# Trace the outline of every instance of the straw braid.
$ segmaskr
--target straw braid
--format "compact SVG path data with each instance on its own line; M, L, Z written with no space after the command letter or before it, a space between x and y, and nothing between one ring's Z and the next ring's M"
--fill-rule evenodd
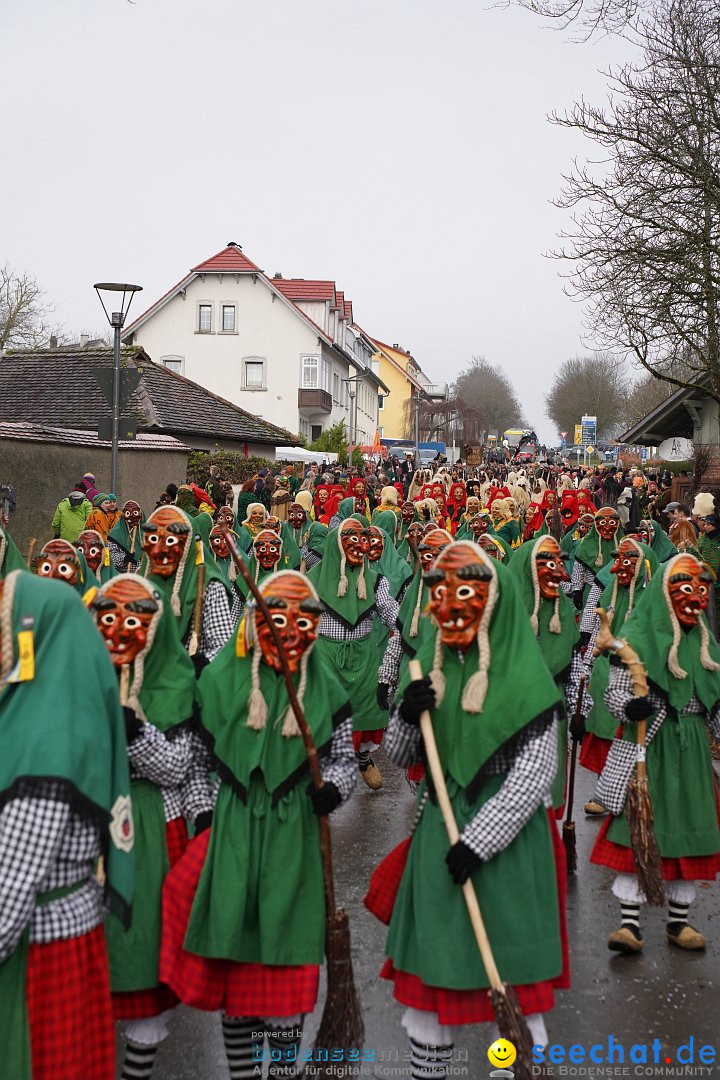
M248 714L246 726L257 731L264 730L267 720L268 708L260 686L259 668L262 657L261 651L256 641L254 646L251 667L251 690L248 700ZM255 619L253 615L253 631L255 628Z
M419 587L417 599L414 610L409 631L409 637L413 638L417 637L419 629L419 619L421 610L424 587L421 579Z
M539 621L538 616L541 596L538 576L536 556L538 546L543 542L541 538L534 546L530 558L532 583L533 587L534 603L533 610L530 618L531 626L536 637L539 631Z
M663 579L663 593L671 624L673 632L673 640L668 655L668 669L675 678L682 679L686 678L688 673L679 665L678 652L681 640L681 628L673 607L669 592L668 584L669 574L672 564L676 560L671 560L668 564Z
M602 568L604 564L602 552L602 539L598 531L596 525L595 527L596 534L598 538L598 552L594 564L597 568Z
M0 528L0 568L2 568L3 563L6 549L7 545L6 537L4 532L2 528Z
M133 680L129 691L127 705L132 708L143 721L148 721L139 700L139 696L144 682L144 667L145 659L151 650L163 612L162 602L153 589L150 594L153 600L158 603L158 610L152 617L148 631L146 643L143 649L136 656L133 667ZM137 575L126 575L135 578Z
M549 621L548 628L551 633L558 634L562 632L562 626L559 609L560 601L560 597L559 595L555 598L553 613Z
M444 675L442 671L443 653L443 644L440 630L438 629L435 640L435 644L433 660L433 665L429 676L431 684L436 696L436 705L441 705L445 694L446 684Z
M624 621L626 621L633 609L634 605L636 588L645 562L644 552L637 542L630 540L630 543L637 549L639 554L631 582L629 588L628 609Z
M720 664L712 660L709 653L709 633L707 625L701 616L700 623L701 644L700 655L701 665L707 670L712 671L720 670Z
M5 577L0 606L0 685L6 680L12 670L14 654L13 647L12 621L13 603L16 583L19 574L23 572L19 569L12 572Z
M283 725L280 733L285 737L301 736L301 732L291 703L285 713ZM301 671L300 680L297 693L298 702L302 708L307 681L307 671L310 651L308 648L301 659L300 673Z
M488 675L491 658L491 654L489 638L489 626L499 594L497 575L496 569L490 566L492 577L489 587L488 599L478 629L477 640L479 655L479 662L478 671L472 675L465 686L461 701L464 710L471 713L481 713L484 705L488 687ZM487 566L493 561L488 558Z

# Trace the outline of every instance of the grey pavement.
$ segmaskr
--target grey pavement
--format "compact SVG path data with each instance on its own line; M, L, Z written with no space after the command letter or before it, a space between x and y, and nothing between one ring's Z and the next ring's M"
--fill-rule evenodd
M626 1047L658 1038L668 1056L693 1035L696 1047L718 1041L720 905L718 886L701 887L690 918L711 940L706 953L687 954L666 944L663 910L643 909L641 916L646 949L641 956L626 957L610 952L605 944L608 933L619 925L619 905L610 892L613 873L589 864L589 854L600 823L585 819L581 806L591 795L595 778L578 766L575 815L578 852L578 874L569 883L567 906L572 988L557 995L555 1010L546 1018L551 1043L592 1045L612 1037ZM405 1033L400 1024L403 1008L393 999L390 984L377 977L384 958L385 928L362 906L371 872L383 856L408 834L415 804L402 774L380 754L378 760L386 782L380 792L370 792L360 781L349 803L331 817L338 903L349 910L356 985L363 1005L367 1048L375 1051L375 1062L362 1075L379 1077L408 1076ZM228 1080L219 1017L179 1006L171 1022L171 1034L158 1052L153 1080ZM455 1075L487 1077L488 1025L468 1027L466 1036L456 1048ZM312 1044L324 1003L324 978L316 1011L304 1021L305 1047ZM603 1070L566 1072L555 1066L555 1075L601 1076ZM720 1075L719 1066L696 1075ZM118 1033L118 1057L121 1061L121 1037Z

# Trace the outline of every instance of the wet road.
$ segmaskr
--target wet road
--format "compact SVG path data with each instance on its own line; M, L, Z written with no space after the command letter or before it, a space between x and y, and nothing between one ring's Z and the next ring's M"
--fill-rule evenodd
M595 778L578 766L576 827L578 850L578 873L568 886L568 918L572 988L557 995L556 1008L546 1019L551 1043L591 1045L612 1036L628 1048L634 1043L650 1043L657 1037L668 1056L693 1035L696 1047L719 1042L720 928L720 886L701 887L689 918L711 941L706 953L685 953L668 945L664 935L664 911L645 908L641 914L646 949L641 956L625 957L607 950L606 935L619 925L619 905L609 892L613 873L589 864L588 857L600 823L586 820L581 807L592 791ZM382 791L373 794L360 781L349 803L332 816L337 899L350 913L356 985L364 1007L366 1047L374 1049L376 1061L363 1075L385 1078L409 1075L409 1066L402 1061L407 1042L400 1021L403 1009L392 997L390 984L377 978L384 956L385 928L365 909L362 902L371 873L383 855L407 835L415 806L403 775L381 755L377 758L386 781ZM153 1076L157 1080L228 1080L218 1016L180 1007L171 1022L171 1034L159 1051ZM467 1050L468 1062L455 1061L456 1075L487 1077L487 1026L469 1027L461 1049ZM316 1012L304 1021L305 1045L312 1044L324 1001L323 983ZM720 1075L720 1065L700 1075ZM581 1075L602 1075L601 1068Z

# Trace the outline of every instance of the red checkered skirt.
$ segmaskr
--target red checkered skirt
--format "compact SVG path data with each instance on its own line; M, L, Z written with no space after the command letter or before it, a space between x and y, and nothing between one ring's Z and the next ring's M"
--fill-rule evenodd
M380 977L393 980L393 996L404 1005L436 1013L441 1024L454 1025L488 1022L496 1020L487 989L456 990L426 985L419 976L396 970L389 957L380 972ZM555 989L566 989L570 986L566 912L566 893L567 873L565 851L554 821L552 811L548 811L549 824L553 843L560 922L560 932L563 964L561 973L553 979L531 984L514 986L523 1015L552 1010L554 1004ZM411 838L410 837L388 855L373 873L370 889L365 899L366 905L381 919L391 896L393 905L402 873L398 871L401 860L403 871Z
M188 952L183 946L199 880L204 864L211 832L209 828L190 842L184 855L167 875L163 888L163 933L160 958L160 977L177 995L182 1002L193 1007L209 1011L222 1009L229 1016L289 1016L313 1011L317 998L320 968L316 965L267 965L204 957Z
M85 935L44 944L31 944L29 948L26 991L31 1047L33 1080L113 1080L115 1073L115 1038L106 949L103 927L99 926Z
M426 774L425 765L421 762L416 762L416 763L408 767L406 771L406 776L409 781L413 781L419 783L424 779Z
M382 742L383 737L385 733L385 729L377 729L373 730L352 732L353 747L354 751L358 752L363 742L371 742L379 746Z
M661 878L666 881L681 880L714 880L720 871L720 852L708 855L670 858L661 857ZM618 844L608 839L607 834L613 819L609 817L604 821L596 839L590 858L591 862L606 867L619 873L636 874L637 869L632 849Z
M609 751L612 744L612 740L603 739L588 731L583 737L579 757L580 764L585 768L599 775L604 768Z
M161 984L155 987L135 991L113 992L112 1001L115 1019L138 1019L156 1016L178 1004L178 997L169 987ZM170 866L174 866L182 856L188 845L187 825L183 818L176 818L166 823L166 844Z

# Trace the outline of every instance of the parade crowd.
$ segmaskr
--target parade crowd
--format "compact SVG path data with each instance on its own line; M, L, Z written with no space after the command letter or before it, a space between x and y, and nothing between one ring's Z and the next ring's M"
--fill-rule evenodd
M402 1006L413 1080L441 1080L464 1025L495 1021L487 977L460 887L472 881L501 978L513 986L535 1045L547 1045L546 1016L572 976L565 922L566 851L561 836L572 753L598 780L584 813L600 821L590 860L611 870L618 925L607 928L609 949L627 954L643 951L643 892L626 809L642 732L664 895L668 945L702 951L708 942L690 915L698 881L713 881L720 869L720 831L711 750L720 733L720 649L716 641L720 523L712 493L699 492L690 507L671 501L671 477L657 469L576 469L560 464L413 467L407 458L359 469L288 466L264 470L234 491L214 465L204 485L170 483L152 508L98 489L90 472L59 503L43 546L26 561L5 527L0 535L0 1070L10 1080L108 1080L115 1076L115 1019L124 1021L122 1080L147 1080L177 1004L220 1013L230 1080L257 1077L257 1046L267 1039L270 1078L300 1073L298 1034L316 1004L326 931L320 820L350 799L358 780L375 792L384 785L377 750L404 772L417 804L412 832L362 884L366 906L389 928L380 976ZM459 839L450 843L420 726L428 710ZM607 612L612 634L634 649L646 675L645 691L618 655L595 654L601 628L597 608ZM311 783L306 747L282 670L285 659L320 758L323 786ZM268 613L260 610L243 570L260 591ZM283 658L266 618L281 636Z

